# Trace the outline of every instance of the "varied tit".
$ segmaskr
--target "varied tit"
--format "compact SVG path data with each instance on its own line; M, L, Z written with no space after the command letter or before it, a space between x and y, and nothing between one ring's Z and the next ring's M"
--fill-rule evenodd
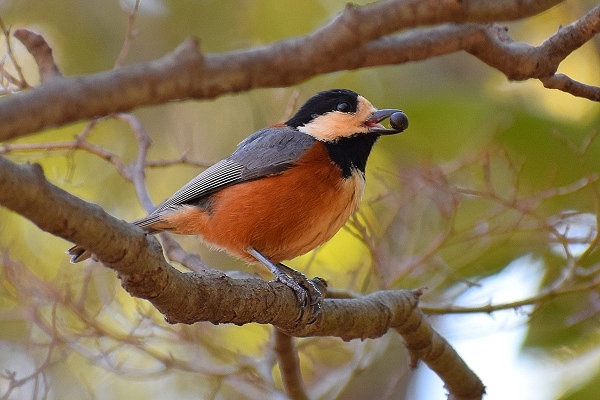
M344 88L321 92L309 99L292 118L283 124L278 124L259 130L241 142L233 154L202 172L147 216L132 223L151 233L165 231L178 234L199 235L204 242L252 264L263 264L274 274L275 278L294 290L300 307L310 304L318 313L323 296L314 283L304 275L280 263L307 253L328 241L346 222L357 209L364 191L366 162L372 148L380 136L400 133L408 127L408 119L402 111L394 109L377 110L365 97ZM92 255L78 245L68 250L74 263L88 258ZM384 127L381 122L389 117L391 129Z

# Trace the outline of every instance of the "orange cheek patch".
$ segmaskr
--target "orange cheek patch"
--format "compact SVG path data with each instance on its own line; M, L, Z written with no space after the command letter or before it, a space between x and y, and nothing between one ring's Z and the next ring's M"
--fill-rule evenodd
M353 135L367 132L368 128L364 123L376 109L371 103L362 96L358 96L357 101L357 109L355 113L346 113L333 111L317 117L313 120L305 125L298 128L299 130L320 140L330 141L334 141L342 137L348 137Z

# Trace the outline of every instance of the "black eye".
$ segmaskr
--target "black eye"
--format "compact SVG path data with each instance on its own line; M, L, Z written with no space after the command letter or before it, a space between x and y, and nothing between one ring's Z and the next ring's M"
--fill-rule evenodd
M342 102L338 104L336 108L338 110L336 111L345 112L349 112L350 110L350 106L349 104L345 102Z

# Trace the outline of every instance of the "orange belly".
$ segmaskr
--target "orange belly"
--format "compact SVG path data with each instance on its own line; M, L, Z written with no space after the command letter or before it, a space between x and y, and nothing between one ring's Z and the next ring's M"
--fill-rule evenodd
M246 248L253 247L275 263L290 259L306 253L328 241L345 223L358 206L364 189L364 178L358 170L345 180L341 178L340 169L330 161L324 145L317 143L299 160L296 166L280 174L227 187L212 195L210 212L194 206L185 206L166 217L152 228L169 229L175 233L200 235L206 243L224 250L249 262L256 261L246 253Z

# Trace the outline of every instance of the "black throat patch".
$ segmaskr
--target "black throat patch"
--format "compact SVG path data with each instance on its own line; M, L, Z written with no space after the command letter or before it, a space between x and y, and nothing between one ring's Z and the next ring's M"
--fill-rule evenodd
M379 134L358 134L354 136L340 139L334 142L323 142L327 149L331 160L341 169L343 178L349 178L352 174L353 170L360 170L364 175L367 160L373 146L379 137Z

